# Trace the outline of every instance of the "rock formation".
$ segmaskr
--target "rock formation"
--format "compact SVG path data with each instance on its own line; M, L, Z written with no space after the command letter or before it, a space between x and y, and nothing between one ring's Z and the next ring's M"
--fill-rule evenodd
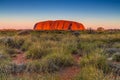
M61 20L57 20L55 21L45 21L36 23L34 27L34 30L85 30L85 28L83 24L77 22L71 21Z

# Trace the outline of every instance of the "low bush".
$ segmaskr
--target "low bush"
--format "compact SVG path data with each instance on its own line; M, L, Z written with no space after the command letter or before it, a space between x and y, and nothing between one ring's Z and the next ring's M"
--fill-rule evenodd
M16 56L17 52L18 53L16 49L8 48L6 46L5 52L4 50L5 54L7 54L12 57Z
M10 71L9 69L10 73L14 74L21 73L25 72L26 66L27 65L23 63L19 64L16 64L12 63L9 65Z
M106 59L105 55L98 53L92 53L88 55L86 55L81 59L80 63L81 67L88 66L88 65L92 65L96 66L96 68L103 70L104 73L107 73L109 70L110 69L107 63L107 59Z
M29 49L26 53L26 57L29 58L35 59L39 59L43 56L48 54L49 53L48 49L44 47L45 46L47 45L42 46L44 45L42 45L39 43L33 43L33 45L29 47Z
M10 61L12 61L8 58L4 59L1 59L0 62L0 80L2 76L2 78L6 78L6 76L10 74L10 68L9 64L10 66Z
M24 44L25 40L24 38L16 36L15 38L14 36L14 41L13 48L15 48L20 49L23 44Z
M71 55L55 54L50 55L46 56L43 60L43 64L47 71L49 72L59 70L60 68L73 65L74 61Z
M119 54L114 54L113 57L113 61L115 61L120 62L120 54L118 53Z
M3 61L2 65L1 63L0 66L0 75L4 74L5 75L15 74L25 72L26 68L26 64L15 64L8 61Z
M0 52L0 60L8 58L6 57L8 56Z
M91 53L96 49L97 49L97 44L92 42L84 42L77 44L77 53L81 55L85 55Z
M7 46L12 46L13 47L14 46L14 42L13 37L1 37L0 39L0 43L1 43Z
M33 43L30 39L26 39L28 40L25 40L20 49L23 51L27 51L32 44Z
M81 69L79 74L73 79L76 80L112 80L114 79L110 76L105 75L102 71L102 70L97 69L95 66L91 65L86 65L88 66L85 66Z
M38 60L35 60L31 61L26 64L26 68L25 72L29 73L34 72L34 73L38 73L42 72L41 68L42 66L40 61Z
M18 48L19 49L22 45L24 42L26 40L20 37L16 36L14 37L3 37L0 39L0 43L1 43L8 47L13 48Z
M53 72L59 70L60 68L73 65L74 62L72 57L70 56L66 56L59 54L53 54L46 56L46 57L39 61L40 60L37 60L27 63L27 66L26 71L29 72L38 72L36 73L43 72Z

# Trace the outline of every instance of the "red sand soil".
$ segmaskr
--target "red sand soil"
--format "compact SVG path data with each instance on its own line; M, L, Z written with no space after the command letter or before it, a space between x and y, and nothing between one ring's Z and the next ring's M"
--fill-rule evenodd
M15 56L17 57L13 58L13 62L16 64L26 63L26 61L25 54L21 51Z
M67 67L61 70L59 74L60 76L60 80L70 80L76 76L80 71L80 68L77 66L70 66L72 67Z

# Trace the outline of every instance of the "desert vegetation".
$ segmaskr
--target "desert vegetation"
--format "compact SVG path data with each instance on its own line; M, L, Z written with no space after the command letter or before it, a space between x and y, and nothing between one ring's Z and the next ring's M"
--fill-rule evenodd
M80 31L31 31L33 30L25 31L17 31L13 30L15 31L0 31L0 80L120 80L120 31L116 31L111 33L110 31Z

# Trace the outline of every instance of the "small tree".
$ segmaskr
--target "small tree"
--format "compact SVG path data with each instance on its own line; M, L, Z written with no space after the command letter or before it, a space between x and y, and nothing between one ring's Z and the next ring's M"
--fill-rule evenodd
M104 28L103 27L99 27L98 26L97 31L104 31Z

